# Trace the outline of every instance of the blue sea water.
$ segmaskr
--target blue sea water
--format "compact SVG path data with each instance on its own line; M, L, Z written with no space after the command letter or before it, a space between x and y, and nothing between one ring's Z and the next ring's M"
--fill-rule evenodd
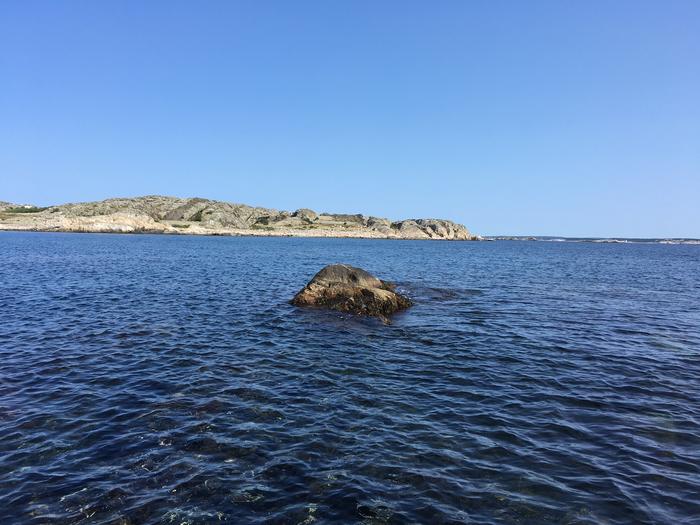
M589 524L700 523L700 246L522 242L455 242L84 234L0 233L0 522L13 524L272 523L450 523ZM348 262L398 284L417 304L389 325L332 312L294 308L287 302L321 267L334 262Z

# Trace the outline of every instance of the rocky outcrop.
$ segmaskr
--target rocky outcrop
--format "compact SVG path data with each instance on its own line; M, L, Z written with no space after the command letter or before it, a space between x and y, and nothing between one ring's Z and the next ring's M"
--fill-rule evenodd
M476 239L465 227L447 220L421 219L391 222L387 219L348 214L319 213L305 208L291 212L199 198L186 199L160 196L146 196L133 198L116 198L97 202L75 203L54 206L47 208L20 207L8 203L0 202L0 230L124 232L144 232L182 234L290 236L407 239L469 240Z
M292 216L297 218L310 224L314 222L318 219L318 214L312 210L304 208L302 209L296 210Z
M407 220L405 221L396 222L392 224L392 228L396 229L402 236L407 238L422 239L429 239L430 237L428 233L421 228L415 220Z
M115 213L108 215L99 215L87 217L66 217L61 219L60 225L59 229L63 231L112 233L135 233L154 232L161 233L165 232L167 226L155 220L148 215L143 214Z
M377 278L362 269L343 264L328 265L317 273L305 287L295 295L291 302L294 306L326 308L360 315L378 317L387 324L391 315L397 311L408 308L412 304L409 298L395 292L395 286Z

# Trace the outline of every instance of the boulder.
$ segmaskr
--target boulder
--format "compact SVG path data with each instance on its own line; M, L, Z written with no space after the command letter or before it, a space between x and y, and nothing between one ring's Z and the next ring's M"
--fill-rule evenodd
M429 239L430 235L421 228L415 220L404 220L392 224L392 228L396 230L401 237L411 239Z
M310 223L315 222L318 218L318 214L312 210L304 208L296 210L293 214L293 216L298 218L303 221Z
M378 232L380 234L388 238L395 237L396 235L395 231L391 227L391 222L387 219L369 216L366 221L366 227L372 231Z
M362 269L343 264L336 264L327 266L317 273L311 280L291 301L293 305L305 307L318 307L353 313L359 315L378 317L385 323L389 323L388 317L395 312L410 307L412 303L409 298L397 293L391 283L380 280Z

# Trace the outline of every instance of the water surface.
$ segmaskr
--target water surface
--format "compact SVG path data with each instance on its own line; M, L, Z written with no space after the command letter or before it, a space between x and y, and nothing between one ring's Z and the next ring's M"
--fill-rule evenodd
M700 523L700 246L666 245L504 242L480 243L273 238L238 238L135 235L0 233L0 520L4 523L487 523L556 524ZM388 325L335 313L294 308L286 302L322 266L336 262L351 263L397 283L417 304Z

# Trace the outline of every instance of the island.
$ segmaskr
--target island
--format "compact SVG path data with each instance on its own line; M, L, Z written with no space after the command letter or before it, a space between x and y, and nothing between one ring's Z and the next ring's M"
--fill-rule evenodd
M397 221L359 214L318 213L310 209L299 209L293 212L199 198L182 198L162 196L145 196L130 198L114 198L96 202L71 203L45 207L0 202L0 230L58 232L126 233L148 233L202 235L323 237L392 239L479 240L465 226L446 219L409 219Z

